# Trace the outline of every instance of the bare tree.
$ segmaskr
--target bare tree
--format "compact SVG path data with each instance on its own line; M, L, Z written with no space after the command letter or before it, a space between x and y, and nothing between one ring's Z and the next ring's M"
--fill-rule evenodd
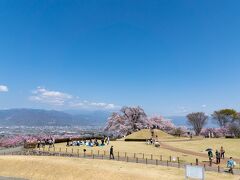
M192 113L187 115L188 123L193 127L193 131L194 130L196 135L198 136L200 133L205 124L206 124L208 117L208 116L204 114L206 113L200 112L195 112L197 113Z

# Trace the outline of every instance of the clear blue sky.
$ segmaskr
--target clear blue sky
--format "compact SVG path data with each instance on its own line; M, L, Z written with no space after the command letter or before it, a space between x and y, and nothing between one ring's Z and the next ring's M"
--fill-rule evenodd
M203 111L209 113L216 109L228 107L240 110L240 85L239 81L240 73L240 1L204 0L173 1L163 0L149 1L135 0L102 0L71 1L67 0L32 1L0 0L0 108L18 108L23 107L59 109L106 108L106 109L117 108L123 105L140 105L150 114L179 115L194 111Z

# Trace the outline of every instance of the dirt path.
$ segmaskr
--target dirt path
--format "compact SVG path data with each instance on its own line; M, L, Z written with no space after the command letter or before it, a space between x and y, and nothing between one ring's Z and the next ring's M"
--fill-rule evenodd
M174 147L162 142L160 142L161 148L167 149L173 151L183 153L189 155L197 156L199 157L208 158L207 154L205 154L197 152L184 149ZM221 159L221 164L226 164L226 163L229 158L227 157L224 158L226 159ZM239 162L240 160L239 158L234 158L234 160ZM214 162L213 163L214 165Z

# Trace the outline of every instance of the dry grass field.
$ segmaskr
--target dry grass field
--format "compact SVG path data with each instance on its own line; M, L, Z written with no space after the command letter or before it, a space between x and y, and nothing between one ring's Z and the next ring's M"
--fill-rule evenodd
M83 153L83 149L87 149L86 154L91 154L91 150L94 154L104 154L104 150L107 155L109 153L110 145L114 146L115 155L115 157L119 151L120 156L124 157L126 152L127 157L134 157L134 153L135 153L135 157L142 158L144 153L144 158L146 158L150 159L152 154L153 155L153 159L160 159L161 154L162 155L162 159L166 161L170 159L170 156L175 157L179 157L181 162L187 162L194 163L197 157L195 156L169 150L161 148L157 148L152 145L148 145L144 142L135 142L115 141L111 141L109 145L108 146L98 147L93 147L83 146L77 147L79 146L70 147L66 147L66 143L62 143L58 144L55 145L55 151L60 151L60 147L61 148L61 152L66 152L66 148L67 148L67 152L72 153L77 153L79 149L79 153ZM206 158L198 157L200 160L205 161L208 159ZM48 151L48 148L45 148L45 151ZM50 151L53 151L53 148L51 148Z
M42 157L20 156L0 156L0 176L16 177L20 178L24 178L34 180L76 180L74 179L83 180L97 179L112 180L118 180L122 179L127 180L134 180L136 179L141 180L156 179L179 180L184 179L184 170L182 169L158 166L132 163L121 162L105 160L79 159L75 158L53 157ZM222 174L212 173L206 172L206 180L239 180L240 176L234 176L226 174Z
M236 158L240 158L240 149L239 151L240 144L240 139L234 139L216 138L212 138L210 139L206 138L202 140L197 140L189 142L185 141L186 142L167 142L166 144L179 148L191 150L197 152L207 153L204 151L208 148L212 148L214 150L218 149L219 151L220 149L220 147L223 146L226 152L226 156L229 157L231 156Z
M111 141L110 145L101 147L90 147L84 146L66 147L66 143L55 144L55 151L58 152L58 151L72 153L83 153L83 149L87 149L86 154L108 154L109 152L110 146L114 146L115 156L119 153L121 157L127 156L129 157L146 158L150 159L152 155L153 159L159 159L161 158L166 161L170 159L170 156L175 158L179 157L181 162L195 163L197 157L199 160L199 162L204 162L209 161L207 157L200 156L181 152L177 152L173 150L162 148L157 148L151 145L148 145L144 142L126 142L122 139L117 141ZM208 148L219 149L222 145L225 149L227 158L231 156L238 158L240 157L240 152L238 148L240 144L240 139L224 139L218 138L211 139L199 138L195 138L191 141L189 141L189 138L181 138L172 136L165 133L159 130L155 130L155 135L158 135L159 140L164 143L173 147L200 153L203 155L207 154L205 150ZM132 139L139 139L150 138L151 136L150 130L141 130L130 135L125 138ZM226 167L226 163L221 163L220 167ZM48 151L48 148L45 148L45 151ZM240 169L239 168L239 163L236 168ZM49 151L53 151L52 147Z

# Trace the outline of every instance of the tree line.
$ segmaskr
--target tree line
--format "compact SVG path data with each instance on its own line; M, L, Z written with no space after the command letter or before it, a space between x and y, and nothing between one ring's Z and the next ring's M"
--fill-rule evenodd
M204 112L196 112L188 114L187 117L188 124L191 126L197 136L200 135L201 132L203 128L206 124L209 118L211 117L218 125L221 128L225 128L229 134L230 134L236 137L240 137L240 113L233 109L220 109L222 110L214 111L213 113L210 117L205 114Z

